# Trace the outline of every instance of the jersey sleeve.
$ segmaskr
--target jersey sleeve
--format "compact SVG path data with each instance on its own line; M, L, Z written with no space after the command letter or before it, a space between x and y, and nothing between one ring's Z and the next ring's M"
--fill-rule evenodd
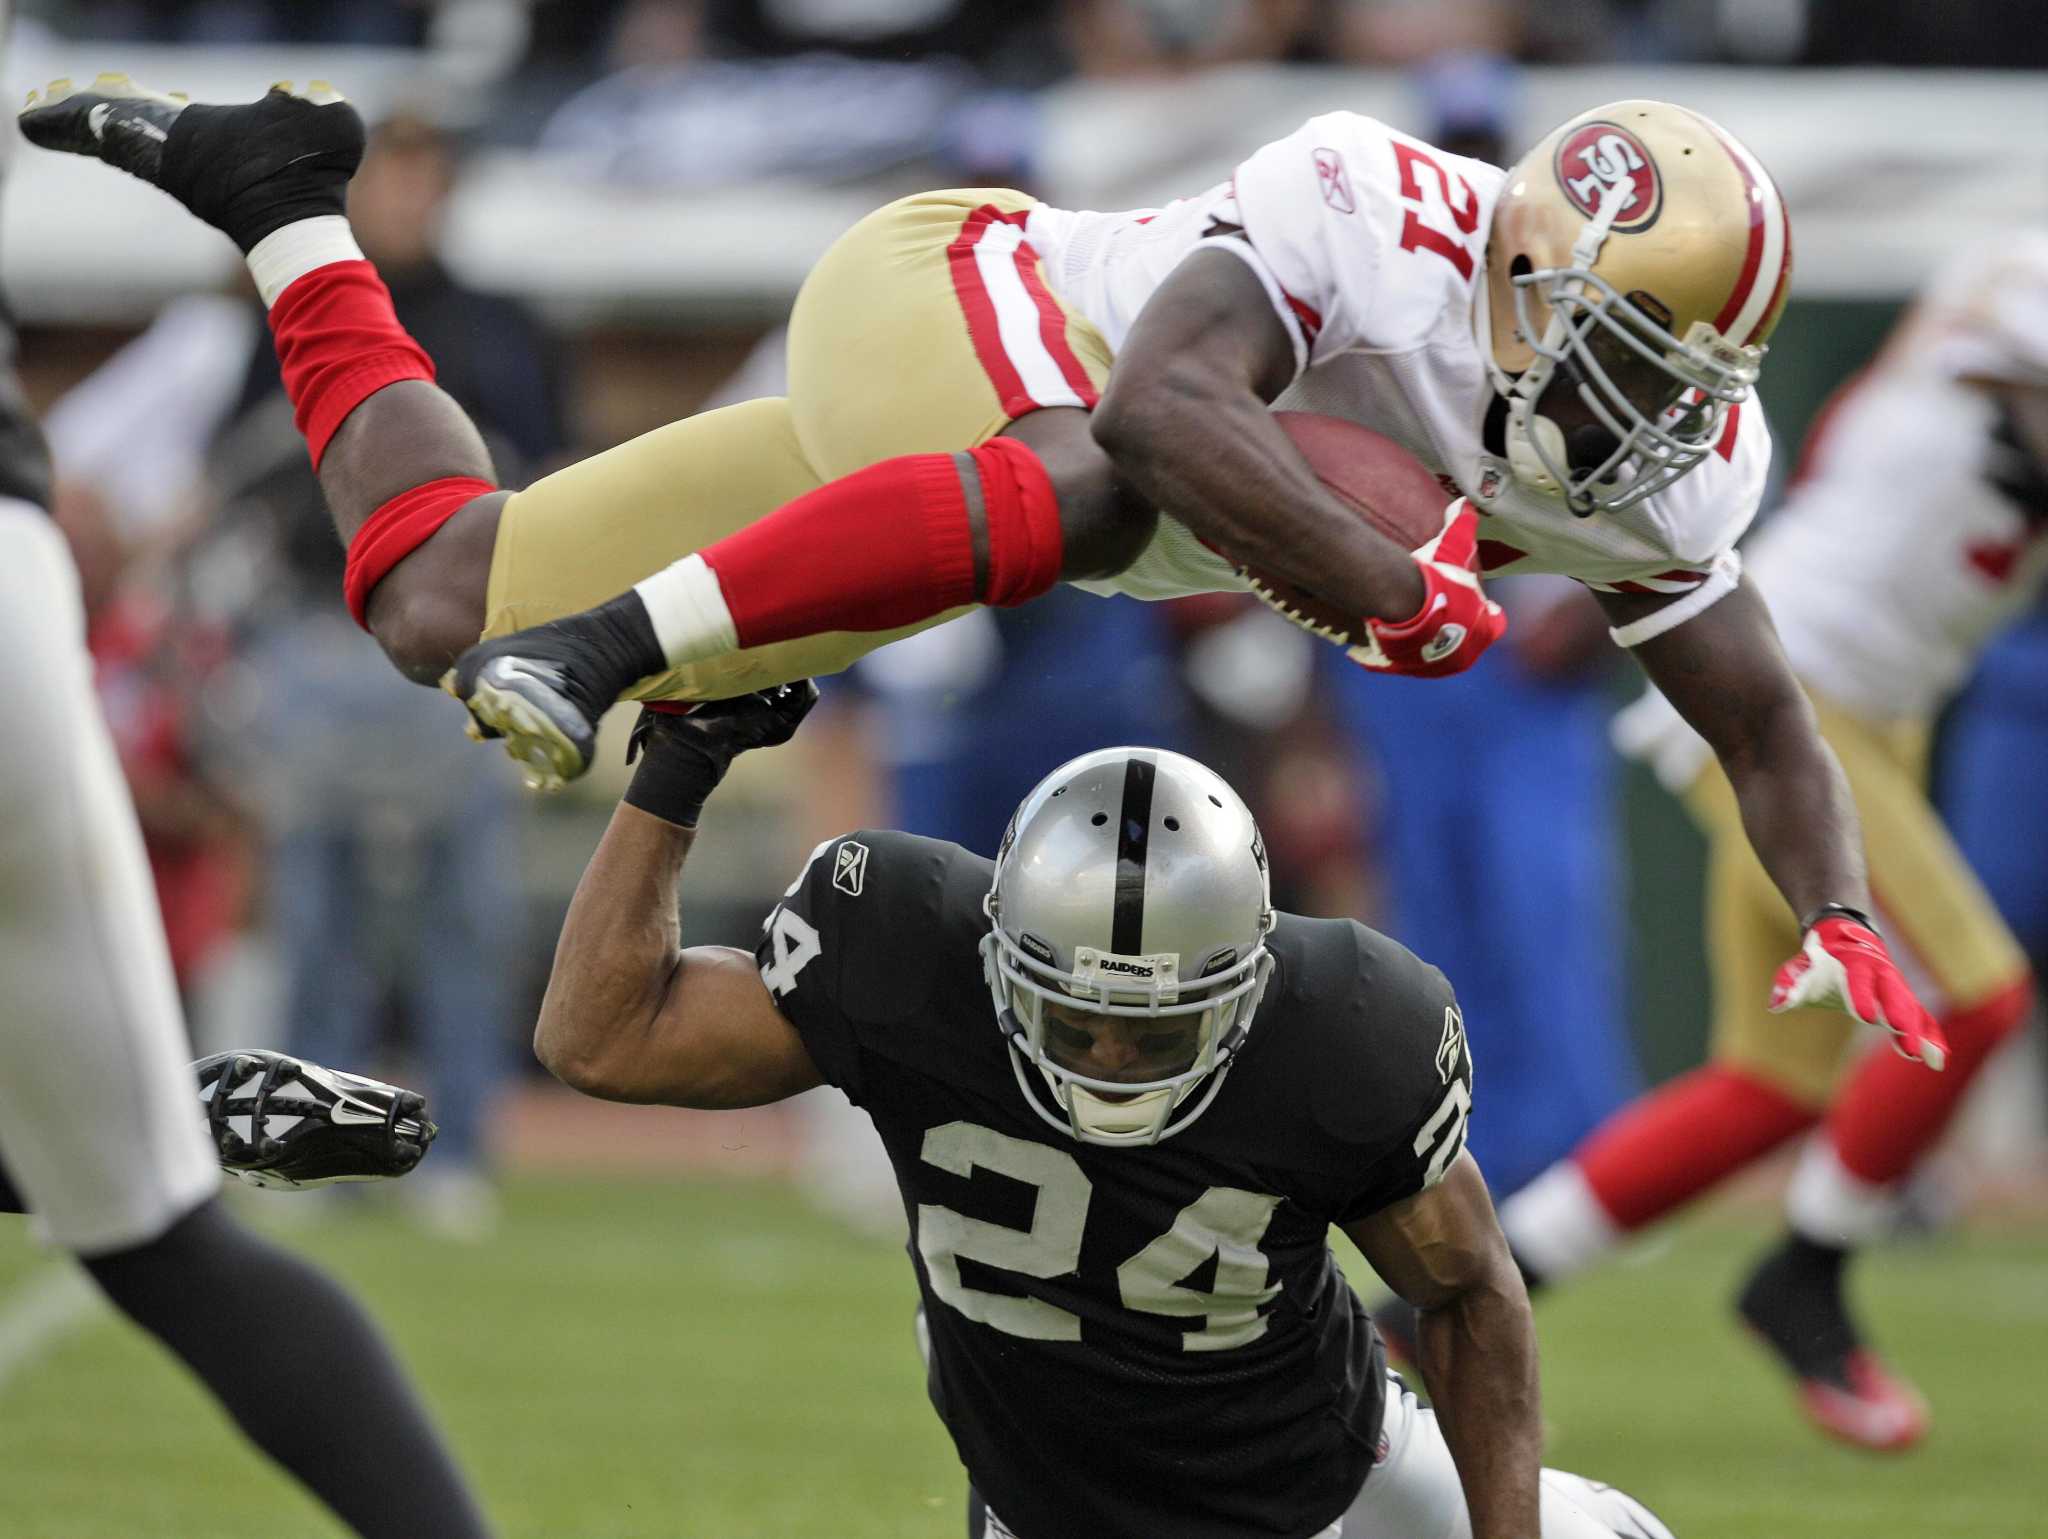
M1450 983L1441 972L1384 937L1369 934L1363 954L1373 1017L1366 1066L1377 1082L1373 1115L1377 1135L1354 1180L1346 1182L1334 1217L1338 1223L1350 1223L1437 1185L1464 1149L1472 1104L1472 1067L1462 1015Z
M1664 634L1705 611L1740 584L1743 568L1736 543L1754 522L1766 488L1772 453L1772 438L1761 406L1753 399L1732 409L1721 442L1706 460L1656 497L1657 511L1678 558L1673 565L1632 577L1587 582L1588 587L1615 593L1669 593L1670 600L1628 624L1609 628L1615 644L1630 649Z
M1231 193L1243 232L1240 253L1259 271L1297 342L1297 362L1304 366L1349 350L1398 348L1420 341L1449 314L1463 314L1476 259L1489 168L1428 147L1358 114L1334 113L1312 119L1295 133L1262 147L1238 166Z
M937 843L887 831L864 830L820 843L763 924L755 953L761 977L782 1013L799 1032L821 1075L857 1105L864 1103L864 1048L879 1033L914 1014L923 1003L930 974L908 955L918 937L931 935L946 869Z

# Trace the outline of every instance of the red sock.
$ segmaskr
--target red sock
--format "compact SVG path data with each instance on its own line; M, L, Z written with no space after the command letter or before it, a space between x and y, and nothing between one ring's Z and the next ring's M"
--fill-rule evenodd
M1657 1220L1813 1124L1820 1115L1775 1087L1733 1068L1712 1063L1659 1087L1623 1108L1586 1138L1572 1156L1604 1209L1620 1228L1632 1230Z
M369 261L327 262L291 282L271 305L269 318L284 385L317 470L329 441L351 411L367 397L390 384L409 379L434 380L433 361L397 321L388 290Z
M716 575L741 648L833 631L882 631L916 623L954 607L975 602L1013 606L1048 590L1058 579L1064 543L1053 485L1035 453L1016 440L997 438L966 454L934 453L892 458L825 485L698 553ZM988 568L984 591L975 591L969 499L980 503L987 532Z
M1872 1185L1888 1185L1903 1176L1943 1133L1955 1109L1993 1049L2024 1021L2032 1005L2032 977L2024 977L1985 1000L1941 1019L1951 1049L1943 1072L1933 1074L1922 1064L1902 1058L1884 1044L1870 1049L1837 1095L1828 1114L1827 1134L1846 1170Z

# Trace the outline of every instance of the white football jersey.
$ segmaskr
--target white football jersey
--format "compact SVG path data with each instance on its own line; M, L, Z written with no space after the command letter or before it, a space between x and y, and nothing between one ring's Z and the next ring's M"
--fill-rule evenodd
M1494 398L1475 324L1475 294L1502 169L1436 149L1368 117L1340 111L1312 119L1298 131L1255 152L1229 181L1163 208L1104 214L1037 207L1026 228L1054 286L1119 348L1145 303L1179 262L1196 249L1227 249L1251 266L1294 342L1298 377L1275 406L1347 418L1393 438L1481 511L1481 562L1487 573L1561 573L1603 590L1688 595L1616 638L1631 646L1700 611L1734 586L1741 570L1731 548L1755 514L1769 466L1770 439L1760 411L1748 403L1734 410L1717 452L1671 487L1629 509L1582 518L1519 485L1482 440L1483 423ZM1110 581L1082 586L1149 599L1245 586L1228 563L1172 518L1162 518L1156 539L1131 568Z
M1816 693L1871 719L1930 719L1962 681L1990 636L2048 584L2048 480L2003 428L1998 403L1970 378L2048 385L2048 230L1966 255L1941 272L1871 366L1840 393L1816 425L1788 499L1744 548L1749 572L1768 603L1793 669ZM1626 746L1654 760L1668 781L1688 780L1705 755L1660 701L1650 700L1628 712L1618 732Z

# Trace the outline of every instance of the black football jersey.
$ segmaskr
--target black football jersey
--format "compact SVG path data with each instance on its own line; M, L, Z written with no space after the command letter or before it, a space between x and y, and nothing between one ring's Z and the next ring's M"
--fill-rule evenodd
M1243 1539L1315 1535L1346 1511L1373 1465L1385 1383L1383 1349L1327 1246L1329 1225L1355 1220L1430 1186L1463 1148L1471 1072L1452 992L1443 975L1394 942L1354 922L1281 916L1270 943L1278 962L1244 1049L1212 1105L1178 1133L1152 1147L1097 1147L1045 1123L1027 1102L995 1015L979 951L992 864L954 845L893 832L862 832L822 845L765 926L757 954L763 976L825 1077L869 1113L887 1148L904 1199L932 1345L931 1394L977 1490L1021 1539Z

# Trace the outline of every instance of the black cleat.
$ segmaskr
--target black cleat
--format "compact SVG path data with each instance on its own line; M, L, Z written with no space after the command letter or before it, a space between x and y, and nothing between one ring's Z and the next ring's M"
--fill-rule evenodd
M473 718L467 730L474 739L503 738L506 752L519 763L529 789L555 791L587 771L594 755L598 720L613 701L582 687L572 670L574 660L530 633L472 646L441 679L443 689L463 702Z
M325 81L312 81L303 94L281 81L257 102L227 105L190 104L182 95L155 92L118 73L101 73L82 91L66 79L54 80L43 93L32 93L18 119L24 137L43 148L96 158L161 188L201 219L228 234L245 254L266 235L301 218L345 214L346 186L364 154L365 130L358 112Z
M595 608L480 643L466 650L440 680L444 690L464 702L471 715L470 735L477 739L502 738L508 755L520 763L530 788L553 791L583 774L591 765L599 718L636 680L664 669L666 661L640 597L631 591Z
M1843 1251L1794 1237L1771 1253L1752 1274L1737 1299L1737 1312L1754 1335L1794 1378L1801 1407L1812 1423L1831 1436L1874 1452L1899 1452L1914 1446L1925 1437L1931 1420L1926 1402L1915 1387L1892 1371L1865 1343L1849 1313L1842 1289Z

